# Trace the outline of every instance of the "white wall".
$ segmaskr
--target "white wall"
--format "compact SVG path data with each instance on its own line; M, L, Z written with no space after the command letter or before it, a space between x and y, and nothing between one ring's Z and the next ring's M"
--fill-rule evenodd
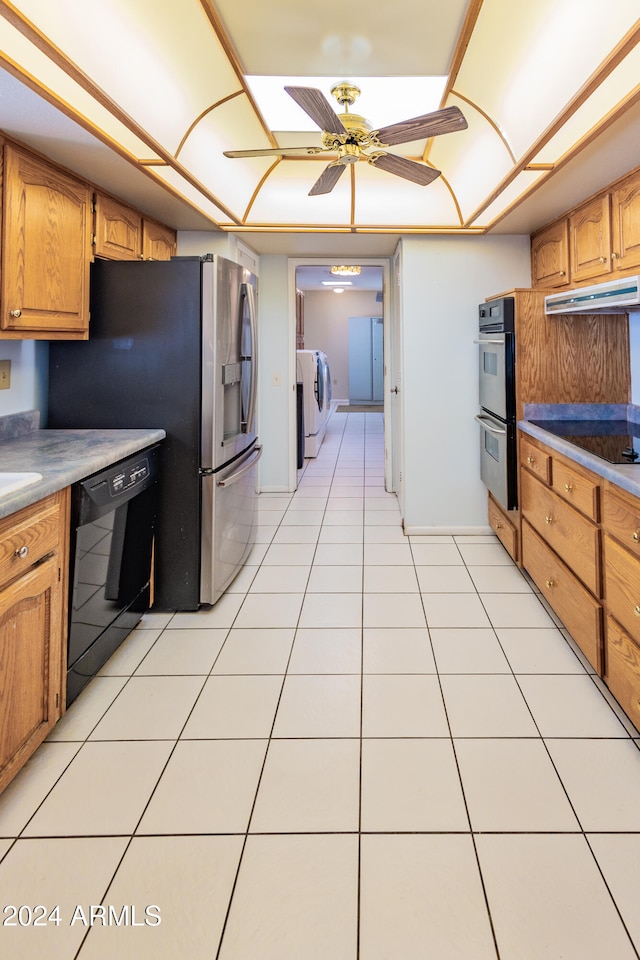
M529 238L525 236L501 236L493 237L406 237L402 239L403 387L405 528L410 532L442 532L487 526L486 490L479 479L479 429L473 419L478 407L478 348L472 343L477 334L478 306L485 298L516 287L530 286Z
M10 359L11 363L10 378L11 387L0 392L0 416L35 409L41 410L43 423L46 416L46 410L48 375L48 343L44 341L8 341L0 341L0 360Z
M329 359L332 381L332 398L347 400L349 396L348 367L348 322L350 316L383 316L383 303L376 303L376 291L346 291L342 294L335 294L329 291L306 291L304 305L305 327L305 349L318 349L324 351Z
M289 302L289 278L288 259L283 256L261 256L260 261L260 275L258 295L259 339L259 398L258 409L259 433L263 447L263 455L260 464L259 482L261 491L285 491L289 489L290 452L296 443L295 426L295 376L293 307Z
M631 376L632 395L631 402L640 406L640 311L629 315L630 329Z

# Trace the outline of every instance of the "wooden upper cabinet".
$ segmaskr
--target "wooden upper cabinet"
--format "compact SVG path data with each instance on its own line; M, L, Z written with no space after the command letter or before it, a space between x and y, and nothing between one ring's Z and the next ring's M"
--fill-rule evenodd
M130 207L97 192L95 196L95 220L94 231L95 241L94 252L97 257L121 260L136 260L142 257L142 216Z
M611 191L612 251L613 269L622 271L640 266L640 173L636 173L620 183Z
M532 236L531 245L532 275L532 285L540 287L556 287L566 285L569 281L569 227L567 219L563 219Z
M144 217L140 212L113 198L97 193L95 197L95 220L94 229L96 257L119 260L168 260L176 254L177 244L176 231L162 224Z
M91 197L88 185L67 175L51 165L8 143L4 147L4 184L3 207L1 310L0 336L17 339L78 339L87 337L89 316L89 268L91 256Z
M142 257L146 260L167 260L176 255L177 246L176 231L166 226L145 218L142 223Z
M611 271L611 238L610 193L605 193L576 209L569 219L571 260L571 282L577 282L605 275Z

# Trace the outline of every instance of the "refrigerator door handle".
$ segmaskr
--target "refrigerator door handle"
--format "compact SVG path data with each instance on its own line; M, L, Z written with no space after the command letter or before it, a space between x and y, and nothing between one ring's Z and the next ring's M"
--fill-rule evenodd
M242 467L231 475L217 482L217 486L224 488L231 485L239 479L258 462L262 455L263 449L261 445L259 445L254 448L253 454L249 459L245 461Z
M246 419L242 424L242 433L253 433L257 396L257 318L253 284L244 282L241 286L240 308L242 312L244 300L246 300L249 318L250 332L250 356L242 358L249 361L249 372L250 378L249 395L246 414Z

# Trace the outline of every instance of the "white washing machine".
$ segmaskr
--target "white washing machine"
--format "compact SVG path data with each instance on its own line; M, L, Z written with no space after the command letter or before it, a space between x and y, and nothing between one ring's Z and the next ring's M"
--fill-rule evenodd
M316 350L297 350L297 380L303 384L303 398L305 441L305 458L316 457L321 446L330 412L331 400L331 380L328 360L324 352Z

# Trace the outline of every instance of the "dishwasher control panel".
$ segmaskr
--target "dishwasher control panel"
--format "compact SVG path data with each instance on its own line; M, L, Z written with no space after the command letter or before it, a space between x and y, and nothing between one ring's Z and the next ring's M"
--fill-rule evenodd
M107 510L112 510L136 496L154 484L158 478L160 458L160 445L156 444L116 463L72 486L72 501L77 501L77 510L79 522L86 522L86 517L100 514Z
M126 491L144 482L150 474L148 458L146 457L134 463L129 462L124 469L118 471L112 474L108 479L111 496L117 496Z

